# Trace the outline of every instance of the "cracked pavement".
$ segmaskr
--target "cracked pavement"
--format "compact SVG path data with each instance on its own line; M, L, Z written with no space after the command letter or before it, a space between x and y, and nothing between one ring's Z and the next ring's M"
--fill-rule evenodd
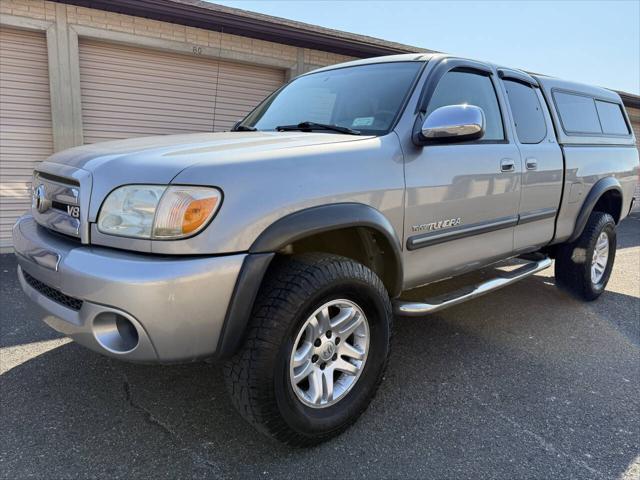
M236 414L227 398L219 366L203 363L167 367L127 364L95 354L61 337L39 321L38 313L21 292L15 276L14 256L0 255L0 407L0 478L14 479L31 478L280 478L319 477L358 478L637 479L640 475L640 213L621 224L616 264L607 293L596 303L584 304L553 286L552 269L485 297L422 319L398 319L391 361L379 393L358 423L339 438L309 450L287 448L260 436Z

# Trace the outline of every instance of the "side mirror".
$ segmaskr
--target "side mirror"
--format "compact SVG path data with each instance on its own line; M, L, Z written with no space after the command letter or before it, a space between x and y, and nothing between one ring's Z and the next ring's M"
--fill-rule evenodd
M465 141L474 140L482 138L485 132L485 116L483 110L479 107L472 105L451 105L438 108L431 113L425 120L421 128L421 139L423 144L434 143L460 142Z

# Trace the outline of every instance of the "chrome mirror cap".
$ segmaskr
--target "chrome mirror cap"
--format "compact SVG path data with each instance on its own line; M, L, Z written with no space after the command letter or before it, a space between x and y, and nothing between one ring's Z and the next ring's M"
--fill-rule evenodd
M483 110L479 107L472 105L463 104L444 106L436 109L425 119L421 131L423 137L426 142L457 142L480 139L485 134L485 116Z

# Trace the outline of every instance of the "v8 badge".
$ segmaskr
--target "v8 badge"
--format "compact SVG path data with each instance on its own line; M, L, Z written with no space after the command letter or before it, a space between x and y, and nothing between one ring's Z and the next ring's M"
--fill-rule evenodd
M67 211L68 215L74 218L79 218L80 216L80 207L78 206L67 205Z

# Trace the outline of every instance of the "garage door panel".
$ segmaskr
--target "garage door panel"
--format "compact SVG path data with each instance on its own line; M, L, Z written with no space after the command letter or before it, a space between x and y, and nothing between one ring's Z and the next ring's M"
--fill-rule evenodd
M22 102L18 102L17 99L10 99L0 98L0 114L7 115L7 117L15 115L29 115L33 114L38 115L45 119L51 119L50 104L47 99L42 99L32 98L27 106ZM4 89L0 89L0 92L5 93Z
M17 82L41 85L45 87L49 85L48 78L44 77L40 77L32 74L29 78L25 78L22 71L23 67L13 66L8 66L3 64L0 70L0 83L9 82Z
M0 184L0 201L2 202L3 206L7 204L7 200L11 200L15 204L20 205L29 204L30 184L24 181L19 183L13 182L6 183L2 182Z
M15 138L19 138L23 140L40 141L44 141L48 143L47 139L40 140L37 138L30 138L30 135L34 134L41 135L47 135L50 133L50 129L48 125L38 125L33 122L27 125L21 125L14 123L10 125L4 125L0 131L0 137L10 139Z
M212 126L208 118L192 118L176 117L169 115L157 115L155 119L151 120L147 118L144 114L139 114L127 112L105 112L98 118L89 116L85 118L85 122L92 123L97 123L104 119L110 118L114 123L120 120L143 122L151 126L158 127L164 126L168 128L199 128L205 125Z
M132 128L131 133L135 133L141 135L158 135L167 134L163 132L178 132L182 133L187 132L191 132L194 130L188 126L182 126L180 125L171 127L160 123L156 126L145 123L144 126L138 125ZM104 125L102 131L105 134L117 132L121 132L121 127L117 125Z
M107 65L117 71L123 71L136 72L141 67L152 72L153 77L164 72L166 77L171 77L173 73L179 76L189 76L193 71L194 75L206 78L210 76L216 77L217 68L211 69L212 64L217 66L215 60L202 57L198 57L175 53L169 53L165 55L155 50L139 48L134 55L128 55L122 50L122 46L118 46L110 44L100 44L95 42L83 41L83 45L88 48L80 52L80 60L88 65L92 64L103 69ZM104 55L106 50L112 53Z
M14 147L22 149L25 152L40 152L46 156L37 160L41 161L51 154L52 151L50 142L45 138L40 138L36 133L32 136L26 135L17 135L8 132L6 135L4 133L0 133L2 137L2 154L4 154L6 149L8 150ZM29 144L28 146L24 145L27 143Z
M204 80L217 77L217 67L216 62L212 60L175 54L168 58L161 58L156 51L140 49L137 57L131 58L119 57L115 50L121 48L110 44L109 48L114 51L114 55L100 55L99 43L97 49L95 43L86 41L81 43L85 49L80 51L80 62L90 68L94 68L100 71L110 70L116 72L148 72L150 77L169 78L175 76L179 78L190 78L195 77ZM206 64L198 64L197 61L204 61ZM215 65L215 69L211 69L211 62Z
M211 118L212 106L206 105L200 107L192 106L188 109L184 109L184 105L172 104L160 104L162 105L151 104L143 99L137 100L126 99L126 101L116 102L107 96L95 96L93 97L86 97L83 103L83 111L87 112L85 115L97 117L101 117L101 112L109 110L113 108L119 108L125 111L133 111L148 112L148 115L155 115L155 110L159 110L173 112L187 116L192 115L190 113L206 115L207 118Z
M14 126L22 126L45 127L49 127L48 122L46 118L42 118L42 116L37 115L30 115L27 113L19 114L22 112L15 111L17 112L5 111L2 109L2 105L0 105L0 122L3 122L7 120L11 120ZM13 113L15 115L10 115Z
M53 152L46 39L44 33L0 28L0 164L2 168L2 176L0 180L0 247L11 246L11 229L17 217L22 214L29 208L30 202L31 180L33 169Z
M154 64L146 64L143 62L131 62L131 64L112 64L106 59L99 61L83 61L81 56L81 63L97 75L107 75L115 77L119 74L127 74L144 73L144 76L153 79L170 79L175 78L181 80L189 80L199 82L215 82L217 77L216 73L217 68L212 69L194 68L188 65L173 67Z
M132 82L143 83L150 88L157 90L172 90L177 86L187 89L192 89L196 92L203 89L215 89L216 81L211 77L199 79L195 78L180 78L173 76L170 78L164 79L156 77L150 77L148 73L140 74L128 74L124 72L115 72L111 71L99 72L96 69L92 74L88 74L84 77L86 82L96 85L131 85Z
M148 108L153 111L154 115L165 116L178 119L178 118L187 120L192 118L197 119L210 119L210 113L207 108L200 112L191 111L186 113L184 109L168 108L164 108L161 106ZM105 103L100 105L100 114L105 117L112 116L116 118L120 115L127 113L131 113L131 109L127 106L119 105L115 105L112 103ZM93 99L92 102L97 102L97 99ZM146 114L139 114L143 116Z
M4 44L4 48L0 48L0 54L7 60L3 60L3 64L18 66L29 66L35 62L47 62L48 57L46 51L41 54L37 54L27 51L22 51L22 45L18 43ZM20 57L14 57L10 56L17 50L20 54Z
M3 95L9 96L11 100L4 102L0 102L0 103L9 105L13 103L17 103L24 106L29 109L31 105L40 106L50 106L49 98L43 98L46 94L48 97L48 89L43 89L39 88L29 89L27 83L23 83L19 88L11 87L0 87L2 91ZM28 101L24 101L26 97Z
M113 78L133 78L152 79L156 81L165 81L170 84L173 78L180 81L203 82L216 82L217 74L217 68L213 70L210 68L194 68L187 65L171 68L162 65L134 62L125 65L121 64L110 63L103 61L84 60L83 64L87 69L88 72L93 73L98 77L107 76Z
M213 107L214 103L213 99L203 98L201 94L184 92L178 97L173 96L175 91L170 89L155 89L151 87L136 87L127 85L111 84L105 84L99 85L89 82L85 84L85 92L87 97L98 96L96 97L107 96L114 99L133 100L139 99L142 97L146 100L156 103L174 105L186 104L196 106L209 104Z
M206 58L88 40L80 40L80 68L84 133L86 143L137 136L219 130L227 129L254 108L260 101L284 82L284 71L275 69L237 64Z
M2 145L1 153L3 159L5 155L10 157L13 155L18 157L27 158L33 161L34 158L38 158L37 162L40 162L42 158L45 158L51 154L51 149L46 144L42 144L39 146L35 145L26 147L23 142L14 142L14 144L9 144L12 142L7 142Z

